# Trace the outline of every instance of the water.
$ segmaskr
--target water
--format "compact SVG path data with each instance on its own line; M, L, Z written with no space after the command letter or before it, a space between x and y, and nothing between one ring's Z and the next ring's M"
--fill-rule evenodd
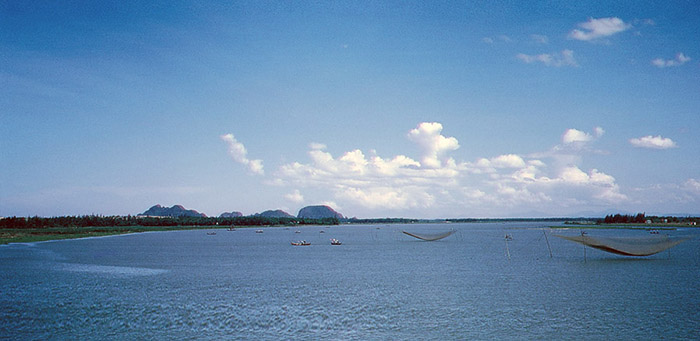
M669 230L670 235L695 237L666 252L643 258L627 258L587 248L585 260L583 246L556 237L552 234L578 234L579 230L551 230L534 223L493 223L485 224L346 226L321 227L267 228L259 235L253 229L217 230L214 236L201 231L175 231L31 244L18 244L0 247L0 338L21 339L337 339L341 340L404 339L699 339L700 331L700 229ZM403 230L426 233L453 229L458 233L440 241L424 242L399 233ZM590 231L590 235L607 234L645 235L645 231ZM302 239L312 242L311 246L290 246L290 242ZM329 238L342 240L342 246L330 246ZM514 237L507 245L511 260L507 257L505 233ZM550 259L547 238L553 251Z

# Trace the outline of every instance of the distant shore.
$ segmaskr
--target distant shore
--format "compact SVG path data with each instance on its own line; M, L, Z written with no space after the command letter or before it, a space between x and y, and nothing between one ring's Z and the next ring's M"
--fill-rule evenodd
M103 227L56 227L34 228L0 228L0 245L15 243L29 243L54 240L60 240L119 235L147 232L186 230L226 229L231 227L242 228L281 227L286 225L242 226L230 226L212 225L208 226L196 225L180 225L176 226L125 226ZM685 224L674 224L670 223L662 224L601 224L582 222L567 222L563 225L549 227L555 229L627 229L650 230L675 230L679 228L697 228L697 226ZM444 221L426 221L422 223L444 223Z
M126 227L63 227L41 228L26 228L16 229L10 228L0 229L0 245L14 243L29 243L54 240L78 239L80 238L97 237L128 234L135 233L164 231L187 230L214 229L223 229L223 226L173 226L163 227L141 226L130 226Z

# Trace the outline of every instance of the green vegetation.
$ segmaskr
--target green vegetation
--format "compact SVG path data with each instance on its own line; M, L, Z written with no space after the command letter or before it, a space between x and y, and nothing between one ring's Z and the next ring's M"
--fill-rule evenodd
M663 216L648 216L644 213L639 213L635 215L624 215L618 214L612 215L607 215L604 219L600 219L595 222L598 224L652 224L656 225L660 224L681 225L697 225L700 218L696 217L685 217Z
M40 217L12 217L0 219L0 244L5 244L13 242L30 242L60 239L67 239L141 232L194 229L204 229L234 227L288 226L305 225L335 225L339 224L338 218L311 219L307 218L273 218L253 216L225 218L193 217L175 217L111 216L107 217L90 215L92 216L71 216L44 218Z
M700 221L700 217L686 217L664 216L648 216L644 213L640 213L633 215L611 214L602 219L598 219L593 221L567 221L566 225L576 225L588 229L610 229L619 228L623 229L670 230L680 227L686 227L697 226Z
M59 227L37 228L4 228L0 229L0 244L34 242L50 240L72 239L79 238L104 236L152 231L161 231L191 229L203 229L212 227L194 227L190 226L162 227L130 226L128 227Z

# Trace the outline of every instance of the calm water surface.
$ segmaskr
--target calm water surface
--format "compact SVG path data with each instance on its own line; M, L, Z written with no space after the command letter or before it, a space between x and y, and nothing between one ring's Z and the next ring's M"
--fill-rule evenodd
M214 236L202 231L175 231L31 244L17 244L0 247L0 339L331 339L350 340L393 339L700 339L700 229L681 229L661 233L694 237L667 252L644 258L628 258L585 248L560 238L553 234L577 235L578 230L552 230L542 223L492 223L484 224L380 225L286 228L267 228L260 234L253 229L217 230ZM400 230L429 233L456 229L456 234L436 242L423 242L402 234ZM645 231L592 231L588 234L643 236ZM313 243L309 246L293 247L289 242L304 239ZM329 238L340 239L344 245L330 246ZM505 233L514 238L506 244Z

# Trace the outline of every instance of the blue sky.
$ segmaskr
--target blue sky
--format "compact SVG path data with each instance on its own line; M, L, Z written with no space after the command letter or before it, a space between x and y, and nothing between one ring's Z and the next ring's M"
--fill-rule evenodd
M516 2L240 2L211 4L193 1L38 2L0 2L0 216L115 215L137 214L156 204L181 205L214 216L233 210L249 214L279 208L294 214L305 205L328 204L347 216L424 218L550 216L628 212L700 214L700 3L695 1L545 2L536 4Z

